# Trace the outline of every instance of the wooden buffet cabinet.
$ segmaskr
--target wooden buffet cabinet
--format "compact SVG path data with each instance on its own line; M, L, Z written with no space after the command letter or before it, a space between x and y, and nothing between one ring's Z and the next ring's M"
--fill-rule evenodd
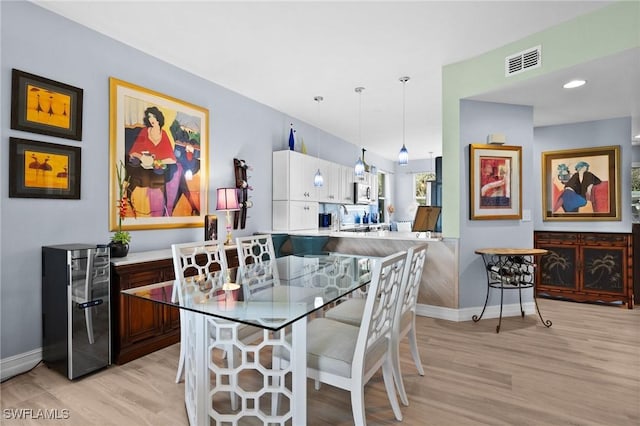
M632 235L624 233L558 232L534 231L534 247L548 250L549 254L540 258L539 268L536 273L536 295L566 298L570 300L611 303L626 303L629 309L633 308L633 250Z
M128 296L122 295L121 290L134 288L154 283L175 279L171 249L146 252L132 253L124 258L114 258L111 262L111 307L112 363L123 364L180 341L180 322L179 309ZM239 265L235 246L230 246L227 250L227 260L230 267Z

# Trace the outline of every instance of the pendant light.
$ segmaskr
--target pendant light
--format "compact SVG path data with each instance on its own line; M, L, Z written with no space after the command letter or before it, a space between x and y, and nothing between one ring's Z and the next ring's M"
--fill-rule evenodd
M314 186L317 187L322 187L324 182L324 180L319 168L319 166L314 176ZM318 104L318 119L320 115L320 103L323 99L323 97L321 96L315 96L314 99ZM319 148L320 144L319 131L317 131L318 137L316 138L317 148L317 157L319 160Z
M406 116L405 112L406 106L406 94L405 96L406 82L411 78L406 76L399 79L403 84L403 144L398 157L398 164L403 166L408 164L408 151L405 144Z
M426 174L426 180L429 181L435 181L436 179L436 175L434 165L434 158L433 153L431 150L429 153L430 163L430 167Z
M358 135L358 142L361 146L361 109L362 111L361 104L361 93L366 88L362 87L355 87L355 91L359 96L359 115L358 120L359 124ZM364 177L365 167L364 163L362 158L358 157L354 168L354 172L356 177ZM363 158L364 156L364 148L363 150Z

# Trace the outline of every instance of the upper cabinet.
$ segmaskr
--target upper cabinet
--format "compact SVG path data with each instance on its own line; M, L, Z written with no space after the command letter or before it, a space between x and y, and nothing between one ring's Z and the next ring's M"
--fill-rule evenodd
M340 190L340 197L339 202L342 204L354 204L354 188L353 184L355 181L355 177L354 168L350 166L340 166L341 173Z
M316 188L313 183L315 173L317 169L318 161L316 158L290 150L273 152L273 181L272 200L286 200L313 201L317 200Z
M340 203L340 194L342 178L341 173L341 165L324 160L317 160L317 171L318 167L322 174L324 182L322 187L318 187L317 190L318 201L326 203Z

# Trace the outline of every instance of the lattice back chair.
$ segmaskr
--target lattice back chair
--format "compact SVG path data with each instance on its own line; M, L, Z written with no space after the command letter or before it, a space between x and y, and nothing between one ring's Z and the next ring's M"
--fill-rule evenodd
M394 378L402 403L408 406L408 400L401 375L399 349L400 343L405 336L409 334L410 349L417 369L420 375L425 375L422 365L417 344L415 326L415 315L418 293L427 251L427 244L420 244L412 247L407 251L407 258L404 272L400 299L395 313L394 330L391 340ZM325 317L357 326L361 324L366 300L357 298L352 298L344 301L335 307L325 311Z
M176 279L174 288L173 299L182 303L179 285L209 289L210 293L215 297L215 293L221 289L223 285L229 278L225 247L222 241L203 241L172 245L173 260ZM253 342L263 336L262 328L241 324L237 328L236 334L239 340L245 344ZM181 308L180 312L181 330L181 343L179 364L176 379L176 384L180 381L184 370L186 341L186 313ZM225 349L229 366L237 365L236 354L232 345ZM232 398L232 406L235 410L236 398ZM211 338L215 338L212 331Z
M399 354L400 343L405 336L409 336L410 349L413 359L420 376L424 376L424 373L417 344L415 318L416 320L416 308L419 289L427 253L427 244L420 244L409 249L407 253L407 262L404 273L403 280L403 288L400 301L398 305L394 325L395 330L392 334L392 351L394 379L397 386L400 399L404 405L409 405L408 400L403 382L400 365L400 352Z
M276 256L272 238L270 234L262 234L236 238L236 243L239 263L242 268L251 263L260 263L271 260L275 260Z
M173 266L176 280L174 285L172 298L174 302L179 301L182 305L180 285L187 285L193 282L204 282L208 281L207 286L219 288L223 283L228 269L224 245L217 241L202 241L172 245ZM176 384L181 381L184 369L185 349L185 314L181 308L180 313L181 333L179 363L176 378Z
M355 425L366 425L364 398L364 386L381 367L388 397L396 419L402 421L402 416L396 396L394 383L390 341L399 299L406 259L406 252L400 252L375 261L372 278L366 298L361 324L357 326L326 318L320 318L310 321L307 327L307 374L309 378L346 390L350 392ZM276 370L289 362L289 355L286 350L274 351L273 365ZM272 412L277 413L278 398L275 397Z
M264 261L257 263L250 263L239 268L238 273L242 275L239 279L242 283L242 288L244 296L244 300L271 300L274 295L268 290L273 290L273 288L280 285L277 263L275 258L273 259Z

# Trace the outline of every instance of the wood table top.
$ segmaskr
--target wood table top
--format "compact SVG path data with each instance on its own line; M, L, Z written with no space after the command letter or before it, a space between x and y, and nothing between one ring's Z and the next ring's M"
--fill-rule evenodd
M548 250L535 248L483 248L475 250L475 253L481 255L485 254L492 255L544 255L548 253Z

